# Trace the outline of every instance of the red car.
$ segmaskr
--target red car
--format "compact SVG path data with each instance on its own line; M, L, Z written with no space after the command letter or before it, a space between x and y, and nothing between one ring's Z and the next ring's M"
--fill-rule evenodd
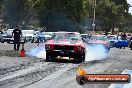
M101 49L104 48L102 49L105 49L104 52L109 52L110 48L110 44L106 36L104 35L92 35L88 43L88 45L92 47L96 47L96 50L98 48L99 50L99 47ZM102 47L102 48L101 48L100 47L101 46Z
M56 32L52 35L54 36L51 40L47 41L46 46L45 44L46 54L46 61L61 59L73 60L81 62L85 61L85 44L81 38L79 33L77 32Z

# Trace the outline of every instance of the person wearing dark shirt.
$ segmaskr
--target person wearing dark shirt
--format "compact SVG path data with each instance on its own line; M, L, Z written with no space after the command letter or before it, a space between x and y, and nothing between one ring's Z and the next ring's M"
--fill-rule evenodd
M131 36L130 41L132 41L132 37Z
M123 40L126 40L127 38L126 34L125 33L121 36Z
M126 34L124 33L121 37L122 40L126 40L127 38ZM124 48L125 50L125 47Z
M15 51L19 51L20 44L20 40L22 35L22 33L20 29L20 26L18 24L14 30L13 29L12 36L14 36L14 49Z

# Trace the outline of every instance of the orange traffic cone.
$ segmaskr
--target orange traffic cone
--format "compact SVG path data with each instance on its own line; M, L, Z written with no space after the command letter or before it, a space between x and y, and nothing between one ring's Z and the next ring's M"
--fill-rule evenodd
M23 43L22 48L20 52L20 57L25 57L26 56L25 52L26 52L24 48L24 44Z

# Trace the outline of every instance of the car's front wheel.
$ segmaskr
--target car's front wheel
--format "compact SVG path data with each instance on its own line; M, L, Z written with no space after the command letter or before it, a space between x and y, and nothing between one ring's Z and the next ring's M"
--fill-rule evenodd
M83 55L80 55L80 60L79 61L80 63L85 62L85 54L81 54Z
M74 60L76 60L76 62L83 63L81 62L85 62L85 54L79 54L74 56Z
M7 43L10 43L10 41L7 41Z
M46 53L46 60L47 62L55 60L54 59L54 57L51 53L47 52Z

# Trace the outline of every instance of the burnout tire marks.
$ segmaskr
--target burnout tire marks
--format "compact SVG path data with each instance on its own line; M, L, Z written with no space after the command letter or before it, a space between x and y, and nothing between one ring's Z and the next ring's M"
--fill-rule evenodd
M40 62L42 62L42 59L36 59L38 60L34 59L36 60L31 60L28 62L23 62L22 64L16 65L10 67L2 68L0 70L0 78L10 75L16 72L17 71L24 69L25 69L31 66L35 63Z
M61 63L49 63L49 64L45 66L40 69L38 69L33 72L28 73L26 74L11 78L12 79L7 79L0 82L0 87L2 87L5 88L3 87L13 86L17 84L20 84L20 85L17 86L21 88L22 88L29 85L33 84L41 80L51 74L61 69L65 68L67 64ZM24 86L23 84L21 85L21 83L24 83Z

